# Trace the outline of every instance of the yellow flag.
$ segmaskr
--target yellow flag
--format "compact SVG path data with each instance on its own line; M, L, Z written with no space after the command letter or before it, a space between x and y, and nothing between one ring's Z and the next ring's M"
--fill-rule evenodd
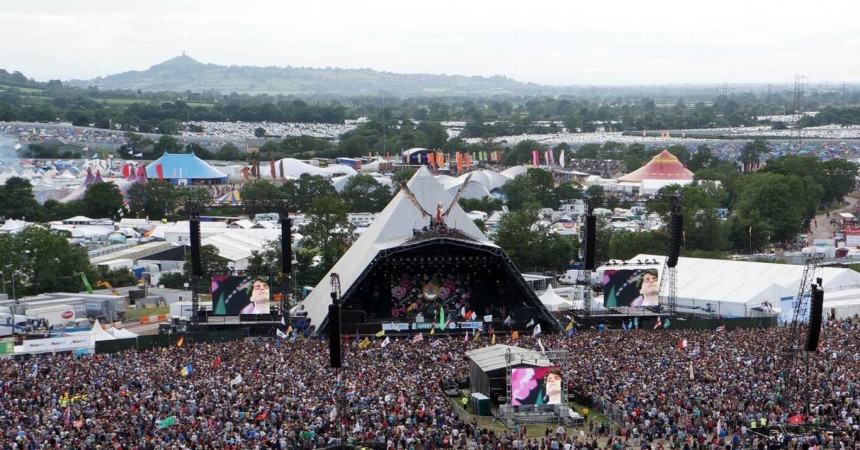
M360 349L364 349L371 344L369 338L365 337L364 340L359 343L359 347Z
M473 341L478 341L480 334L476 331L475 330L473 337Z
M495 345L496 341L496 337L494 333L492 336L491 343L493 345Z
M382 330L377 333L376 332L376 337L383 337L385 335L385 331L384 329Z
M435 334L435 327L431 328L430 334L433 335Z
M180 337L177 342L177 347L182 347L182 346L184 342L184 336L180 336Z
M568 331L572 330L574 325L574 322L572 321L566 326L565 330Z

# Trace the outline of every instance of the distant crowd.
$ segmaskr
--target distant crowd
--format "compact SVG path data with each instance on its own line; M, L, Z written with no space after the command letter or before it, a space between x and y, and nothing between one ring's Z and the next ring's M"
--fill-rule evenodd
M573 334L522 336L515 344L535 349L568 350L569 357L561 363L570 393L594 401L615 424L595 420L595 409L583 429L488 425L461 413L459 397L448 397L444 389L453 382L465 387L469 371L465 351L491 344L493 336L471 338L424 335L420 338L348 337L344 347L344 369L330 370L327 342L310 338L292 342L260 337L224 343L185 343L151 351L76 357L64 354L0 360L0 448L151 449L321 448L340 443L383 449L560 450L606 448L668 448L691 449L740 448L856 448L860 441L860 395L855 387L860 379L860 325L849 322L827 324L819 350L794 366L804 389L787 392L782 352L788 346L786 329L581 331ZM777 442L783 424L802 423L801 435ZM498 335L495 342L513 344L508 335Z

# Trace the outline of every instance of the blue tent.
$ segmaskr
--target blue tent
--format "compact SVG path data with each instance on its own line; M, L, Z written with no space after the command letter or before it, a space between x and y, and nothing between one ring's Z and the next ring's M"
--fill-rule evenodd
M197 157L194 153L186 154L172 154L165 152L161 157L148 165L146 169L148 179L161 179L166 180L173 184L187 185L196 184L226 184L228 176Z

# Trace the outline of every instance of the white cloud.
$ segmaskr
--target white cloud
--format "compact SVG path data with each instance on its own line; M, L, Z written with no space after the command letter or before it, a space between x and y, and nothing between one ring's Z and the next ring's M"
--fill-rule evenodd
M860 42L854 29L860 7L855 2L832 1L810 7L733 0L711 3L668 0L661 1L583 2L559 1L514 2L468 1L406 2L389 0L292 2L252 0L238 2L185 0L137 2L38 0L30 2L4 2L0 17L0 67L40 79L90 78L130 70L140 70L184 52L202 62L231 65L338 67L349 68L367 67L390 72L478 75L502 75L543 84L646 84L746 82L779 82L799 72L812 80L855 81L860 73Z

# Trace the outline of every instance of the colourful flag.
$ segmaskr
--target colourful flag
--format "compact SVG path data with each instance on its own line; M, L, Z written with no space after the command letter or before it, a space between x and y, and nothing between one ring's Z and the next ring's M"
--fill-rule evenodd
M541 326L542 325L538 324L534 327L533 332L533 336L537 336L541 334Z
M421 334L419 333L414 336L412 340L413 343L418 343L423 341L423 334Z
M565 330L568 331L572 330L574 326L574 322L572 319L569 324L566 326Z
M661 319L661 318L659 315L658 318L653 328L654 329L656 329L662 326Z
M491 343L491 345L495 345L496 343L496 338L495 334L492 334Z
M518 331L515 330L511 335L511 339L513 340L517 340L519 338L519 334Z
M477 341L479 339L480 335L477 331L475 331L473 337L473 341Z
M360 349L364 349L371 344L369 338L365 337L364 340L359 343L359 347Z
M176 343L177 347L182 347L182 346L184 342L184 336L180 336Z
M191 374L193 371L192 365L189 363L180 371L181 376L185 377Z
M381 337L385 336L385 330L383 329L376 333L375 337Z
M159 429L163 429L172 426L176 424L176 420L175 416L170 416L158 422L158 425Z
M684 339L678 343L678 348L684 349L682 348L687 348L688 344L688 340Z
M670 325L670 321L668 317L667 318L662 324L663 328L668 328Z
M390 339L391 338L387 337L382 341L381 346L381 348L384 348L389 345L390 341Z
M717 333L718 332L725 331L725 329L726 329L724 324L723 324L716 328Z
M213 368L217 368L221 365L221 361L220 356L216 356L212 366Z
M639 318L637 317L635 318L634 319L634 326L637 330L639 327Z
M445 313L444 308L440 306L439 319L438 326L439 324L440 329L444 330L445 328Z

